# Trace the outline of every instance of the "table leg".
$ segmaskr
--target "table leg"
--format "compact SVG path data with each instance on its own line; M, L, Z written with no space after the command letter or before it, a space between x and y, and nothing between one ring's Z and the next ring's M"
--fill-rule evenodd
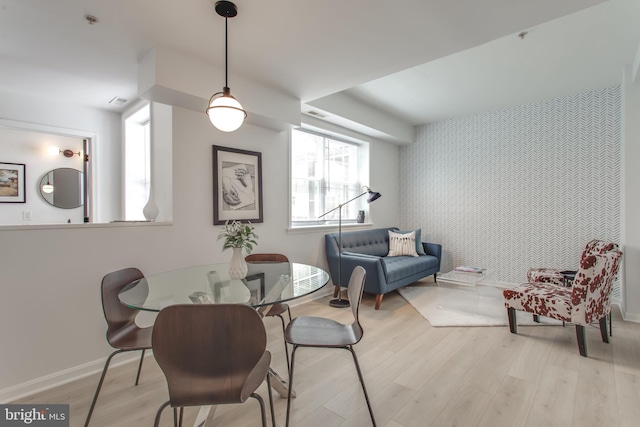
M269 370L269 374L271 377L271 385L274 390L283 398L288 398L288 385L286 381L276 372L271 368ZM295 389L292 392L292 397L296 397Z

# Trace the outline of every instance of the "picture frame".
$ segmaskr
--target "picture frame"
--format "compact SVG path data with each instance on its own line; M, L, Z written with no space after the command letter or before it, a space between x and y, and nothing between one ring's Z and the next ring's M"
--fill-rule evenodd
M26 174L25 176L26 165L18 163L0 162L0 203L26 203L25 182Z
M262 299L265 298L265 273L259 273L247 276L242 280L245 285L249 290L250 294L250 299L248 303L250 305L255 306L261 303Z
M221 225L228 221L236 220L245 223L263 223L262 172L261 153L250 151L213 145L213 213L214 225Z

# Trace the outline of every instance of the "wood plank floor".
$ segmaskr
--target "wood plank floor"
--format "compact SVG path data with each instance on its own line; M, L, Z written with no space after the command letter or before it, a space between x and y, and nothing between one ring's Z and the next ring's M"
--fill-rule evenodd
M579 357L574 327L544 326L520 326L518 335L510 334L508 327L466 327L434 328L395 292L385 296L381 310L374 311L374 297L365 294L360 312L365 336L356 347L378 425L390 427L429 426L543 427L640 426L640 324L622 321L618 311L614 311L614 335L610 344L603 343L597 328L587 328L588 358ZM350 354L343 350L301 349L297 352L294 388L298 395L292 406L292 425L311 427L353 426L358 427L370 425L369 417ZM137 364L129 363L109 371L92 420L92 426L152 426L157 407L168 398L164 377L152 357L146 358L139 386L133 386ZM83 425L98 379L96 375L23 399L16 403L69 403L71 412L71 426ZM245 404L221 406L216 410L212 425L225 426L260 426L258 403L251 398ZM265 319L274 368L282 374L287 374L279 319ZM292 308L293 315L327 316L343 322L349 321L349 311L329 307L326 298ZM277 424L284 425L286 401L274 393ZM185 426L193 424L198 409L185 410ZM162 425L172 426L171 410L164 410ZM266 399L267 393L264 385L257 391Z

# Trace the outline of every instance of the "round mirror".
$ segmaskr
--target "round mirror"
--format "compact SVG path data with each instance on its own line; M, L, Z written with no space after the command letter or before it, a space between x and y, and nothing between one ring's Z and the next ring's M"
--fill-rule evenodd
M78 208L84 204L83 197L83 172L70 168L59 168L50 171L44 175L40 182L40 192L43 198L50 204L58 208L69 209Z

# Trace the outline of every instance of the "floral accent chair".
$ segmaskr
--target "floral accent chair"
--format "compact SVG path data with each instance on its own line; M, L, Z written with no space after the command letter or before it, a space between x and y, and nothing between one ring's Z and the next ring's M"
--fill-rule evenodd
M517 333L516 310L523 311L575 324L578 344L580 355L586 357L587 352L585 327L598 320L603 342L608 343L609 339L607 332L607 317L610 312L610 297L613 283L618 272L622 252L614 249L601 254L593 254L583 257L571 288L561 286L551 283L526 283L503 291L504 299L508 314L511 333Z
M561 272L561 270L550 268L530 268L527 273L527 281L530 283L536 282L541 283L551 283L562 286L565 286L565 278ZM618 250L618 244L595 239L587 243L581 255L581 260L590 255L595 254L600 254L614 250Z

